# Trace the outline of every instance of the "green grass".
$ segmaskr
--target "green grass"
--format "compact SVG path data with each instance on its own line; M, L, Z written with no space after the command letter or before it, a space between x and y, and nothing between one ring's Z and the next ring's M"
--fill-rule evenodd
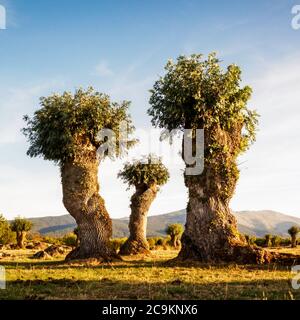
M291 285L292 274L289 267L280 267L275 265L263 266L238 266L233 264L216 266L201 264L182 264L175 266L166 262L177 255L177 251L156 251L149 257L124 258L124 262L117 262L110 264L99 264L94 262L72 263L66 263L61 259L47 261L33 260L28 257L33 253L31 251L13 251L14 256L0 260L0 264L6 268L7 290L0 290L0 299L300 299L300 290L292 290Z

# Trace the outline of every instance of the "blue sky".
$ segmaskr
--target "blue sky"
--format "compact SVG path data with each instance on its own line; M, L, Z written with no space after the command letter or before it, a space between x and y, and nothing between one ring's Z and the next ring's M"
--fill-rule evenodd
M179 54L205 53L217 51L224 64L237 63L242 67L244 82L251 85L255 91L249 106L257 109L261 116L260 130L257 142L241 160L241 178L231 205L234 210L271 209L300 217L299 188L300 169L298 164L300 153L299 112L300 52L300 30L293 30L291 26L291 8L300 2L296 0L216 1L157 1L45 0L41 1L15 0L0 0L7 11L7 29L0 32L0 211L10 218L19 214L26 216L58 215L66 212L61 203L61 188L58 168L51 163L38 159L29 159L26 155L27 144L20 131L23 125L22 118L23 114L32 114L38 107L39 96L90 85L109 94L116 100L132 100L131 111L135 126L142 129L150 128L150 120L147 114L149 90L159 75L163 73L163 67L169 58L175 59ZM114 218L129 215L129 197L132 191L126 191L126 186L115 178L122 162L111 163L107 161L100 168L101 193L105 198L108 209ZM162 190L151 209L151 215L184 208L187 200L180 165L174 165L171 169L171 180Z

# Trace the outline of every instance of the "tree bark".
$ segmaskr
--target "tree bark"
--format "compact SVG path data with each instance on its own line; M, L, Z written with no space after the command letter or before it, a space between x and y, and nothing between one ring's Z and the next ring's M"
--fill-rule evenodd
M26 232L24 231L19 231L21 232L16 232L16 235L17 245L19 249L23 249L25 246L24 247L24 242L26 238Z
M184 233L181 240L182 247L178 257L179 260L185 260L189 259L204 262L227 262L231 261L243 263L261 263L268 262L271 258L269 252L248 245L244 237L238 233L236 219L232 214L229 207L229 202L234 192L238 177L238 171L234 154L239 135L232 133L232 137L219 128L205 136L204 151L206 161L204 171L199 175L191 176L185 175L185 184L188 189L189 199L187 209L187 219ZM216 141L221 145L227 147L227 152L223 153L219 156L209 158L208 146ZM224 174L224 168L228 170Z
M296 234L294 237L294 234L291 238L291 247L293 248L297 247L296 242L296 238L297 240Z
M79 246L72 251L67 255L66 260L94 258L110 261L119 257L116 253L110 246L109 241L112 235L112 222L106 209L104 201L99 194L98 173L99 160L97 158L96 151L93 147L87 146L83 146L80 155L75 158L66 162L61 166L61 170L63 193L63 202L69 213L73 216L77 223L78 227Z
M147 215L150 207L157 194L158 189L156 185L149 187L144 185L140 185L136 187L136 192L131 198L131 213L130 217L129 226L130 235L126 242L122 246L120 250L120 255L127 255L142 254L149 253L149 245L146 237L147 223Z

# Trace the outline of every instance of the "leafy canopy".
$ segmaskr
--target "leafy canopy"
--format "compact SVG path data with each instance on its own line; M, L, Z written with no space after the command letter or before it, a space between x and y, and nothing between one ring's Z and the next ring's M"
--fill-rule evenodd
M18 217L14 219L14 220L11 224L11 230L18 233L19 232L26 232L30 231L32 227L32 223L30 221L20 217Z
M11 229L9 223L1 213L0 216L0 244L7 244L14 241L15 239L14 234Z
M290 236L295 236L300 232L300 228L296 226L292 226L292 227L288 229L288 232Z
M124 166L123 170L119 172L118 177L122 179L125 182L129 184L129 186L134 186L145 185L149 187L152 185L159 185L157 186L163 185L168 181L169 177L169 173L167 169L162 162L161 159L156 157L152 155L148 155L140 160L136 160L132 163L127 162Z
M251 96L252 90L248 85L240 89L241 77L241 71L239 67L233 64L228 66L225 72L220 66L220 62L215 53L210 53L207 59L203 59L203 55L199 54L194 54L188 57L184 56L179 56L176 63L169 61L165 68L166 74L157 81L151 91L150 104L151 106L147 113L152 117L152 124L157 127L164 128L170 131L176 129L204 129L208 132L217 125L223 130L229 131L237 126L241 126L242 136L238 151L245 151L251 142L255 140L255 132L258 114L254 111L250 111L247 107L247 103Z
M42 156L46 160L52 160L58 163L63 163L67 160L73 158L78 150L80 151L80 145L83 141L96 149L98 149L103 142L96 137L101 129L110 129L115 132L117 141L116 156L120 155L118 145L120 135L119 132L119 126L122 121L127 122L128 133L131 134L134 129L131 119L128 113L128 109L130 102L126 101L119 103L111 102L109 96L95 91L91 86L87 90L81 89L77 89L74 94L67 92L61 94L54 94L48 97L41 97L40 102L41 108L35 112L33 118L26 115L24 118L28 126L22 130L31 145L26 154L32 157ZM127 144L128 149L135 143L132 141Z
M182 224L176 223L177 224L172 224L168 226L166 230L167 234L171 236L172 237L177 236L175 237L180 237L183 233L184 232L184 228Z

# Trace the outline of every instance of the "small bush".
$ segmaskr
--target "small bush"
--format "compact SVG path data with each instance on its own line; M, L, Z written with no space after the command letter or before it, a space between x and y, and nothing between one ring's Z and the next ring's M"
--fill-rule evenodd
M263 247L265 244L265 239L263 238L256 238L255 240L255 244L258 246Z
M62 239L60 238L58 238L47 236L43 238L43 242L50 244L61 245L62 243Z
M70 233L66 235L62 238L62 243L67 246L76 247L77 245L77 237L74 233Z
M156 239L156 241L155 245L158 246L163 246L165 241L165 239L161 237L160 237Z
M114 238L116 239L111 239L110 242L111 247L117 252L119 252L120 249L122 245L126 242L127 238Z
M150 250L154 250L156 247L156 239L154 238L147 238L148 244L149 244L149 248Z
M283 246L290 246L291 245L291 241L290 238L281 238L281 240L280 245Z

